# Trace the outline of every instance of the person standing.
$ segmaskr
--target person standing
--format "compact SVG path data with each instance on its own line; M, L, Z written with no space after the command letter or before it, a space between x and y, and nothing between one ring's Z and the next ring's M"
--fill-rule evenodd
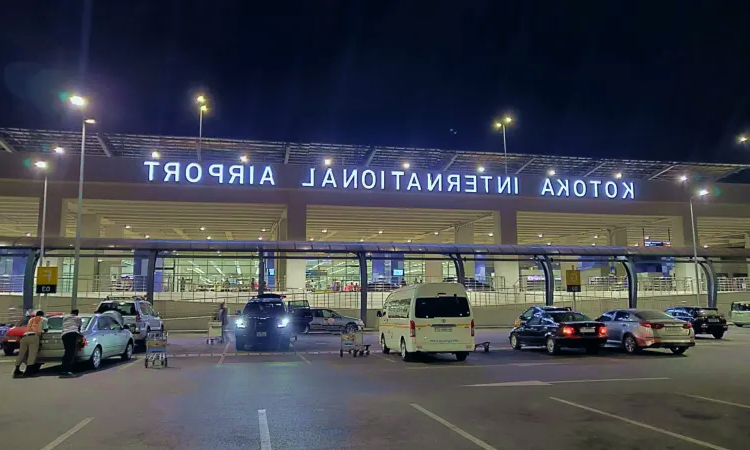
M36 369L36 360L40 345L41 335L47 327L43 311L39 310L34 317L29 320L27 330L21 340L19 353L16 362L15 369L12 377L17 378L21 376L30 376L34 374ZM20 372L20 366L23 362L27 363L25 372Z
M62 359L61 377L73 377L72 371L76 349L81 329L82 323L78 309L73 309L70 314L65 316L62 323L62 333L61 337L64 347L64 355Z
M216 320L221 323L221 343L224 343L225 341L226 328L228 323L227 310L225 305L226 304L222 302L216 316Z

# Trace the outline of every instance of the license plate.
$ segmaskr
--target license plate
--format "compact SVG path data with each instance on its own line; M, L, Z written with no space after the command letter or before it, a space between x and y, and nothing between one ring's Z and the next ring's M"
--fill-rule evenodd
M580 332L583 334L584 333L595 333L596 331L596 329L594 328L590 328L586 327L588 328L580 328Z
M711 323L719 322L719 319L715 318L712 318L708 319L708 322L713 322Z
M18 341L14 339L10 339L8 340L7 341L7 342L11 343L15 343Z
M449 327L434 327L435 332L451 332L453 328Z
M265 332L257 332L256 335L256 337L266 337L267 335L267 333Z
M664 334L682 334L682 327L666 327L664 330Z

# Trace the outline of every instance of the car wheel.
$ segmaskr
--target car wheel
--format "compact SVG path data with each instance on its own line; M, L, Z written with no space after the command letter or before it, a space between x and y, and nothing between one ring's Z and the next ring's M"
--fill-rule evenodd
M390 349L386 346L384 335L381 335L381 345L382 353L384 354L388 354L390 353Z
M126 348L124 352L121 356L122 361L127 361L131 359L133 354L133 342L129 341L126 346Z
M235 338L235 347L237 351L244 351L245 349L245 344L244 339Z
M354 333L358 330L358 326L357 325L353 323L348 323L350 324L347 324L345 329L346 333L350 334Z
M411 361L411 353L407 351L406 345L404 340L402 338L400 346L401 356L402 360L405 362Z
M636 341L633 335L627 333L623 339L623 346L626 353L631 354L637 353L640 349L638 346Z
M89 367L94 370L96 370L100 367L102 359L102 352L101 347L97 346L93 351L91 356L89 360Z
M457 360L460 361L465 361L467 358L469 353L467 352L456 352L455 355Z
M14 352L14 349L7 348L3 348L3 351L6 356L13 356Z
M678 355L684 354L687 349L687 347L673 347L669 349L671 350L673 354Z
M722 331L718 332L716 332L712 333L715 339L722 339L724 334L724 332Z
M591 346L585 348L586 353L592 355L598 354L600 350L600 347L596 346Z
M554 338L550 336L551 337L547 337L546 341L546 345L545 345L547 353L551 355L555 355L559 353L559 347Z
M511 333L510 338L510 343L511 347L515 350L520 350L522 347L520 343L516 334L515 333Z

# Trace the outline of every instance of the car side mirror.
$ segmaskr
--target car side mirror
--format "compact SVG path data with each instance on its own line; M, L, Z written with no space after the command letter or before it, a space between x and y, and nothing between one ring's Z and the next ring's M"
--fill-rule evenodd
M380 311L377 311L377 317L382 317L383 315L384 314Z
M160 317L160 314L158 312L155 312L155 317L158 317L156 318Z

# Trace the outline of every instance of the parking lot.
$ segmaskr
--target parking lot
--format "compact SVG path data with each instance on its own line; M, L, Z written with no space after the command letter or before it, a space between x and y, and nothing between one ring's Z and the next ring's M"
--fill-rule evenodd
M382 355L376 345L369 357L338 356L339 337L325 334L302 335L289 352L236 352L233 345L208 345L197 335L170 335L168 369L144 369L142 353L132 362L111 361L95 372L84 372L76 379L59 379L53 366L45 367L36 378L11 380L12 358L0 357L0 397L5 405L0 411L0 437L4 447L18 449L319 449L342 448L538 449L557 448L615 449L744 449L750 441L750 390L746 388L750 374L750 330L732 327L723 341L699 336L697 346L680 357L659 349L632 356L613 349L592 357L573 351L550 357L542 350L509 350L506 330L478 330L477 341L488 340L494 343L489 353L475 352L463 363L449 356L422 359L404 364L397 355ZM377 343L376 335L368 333L366 343Z

